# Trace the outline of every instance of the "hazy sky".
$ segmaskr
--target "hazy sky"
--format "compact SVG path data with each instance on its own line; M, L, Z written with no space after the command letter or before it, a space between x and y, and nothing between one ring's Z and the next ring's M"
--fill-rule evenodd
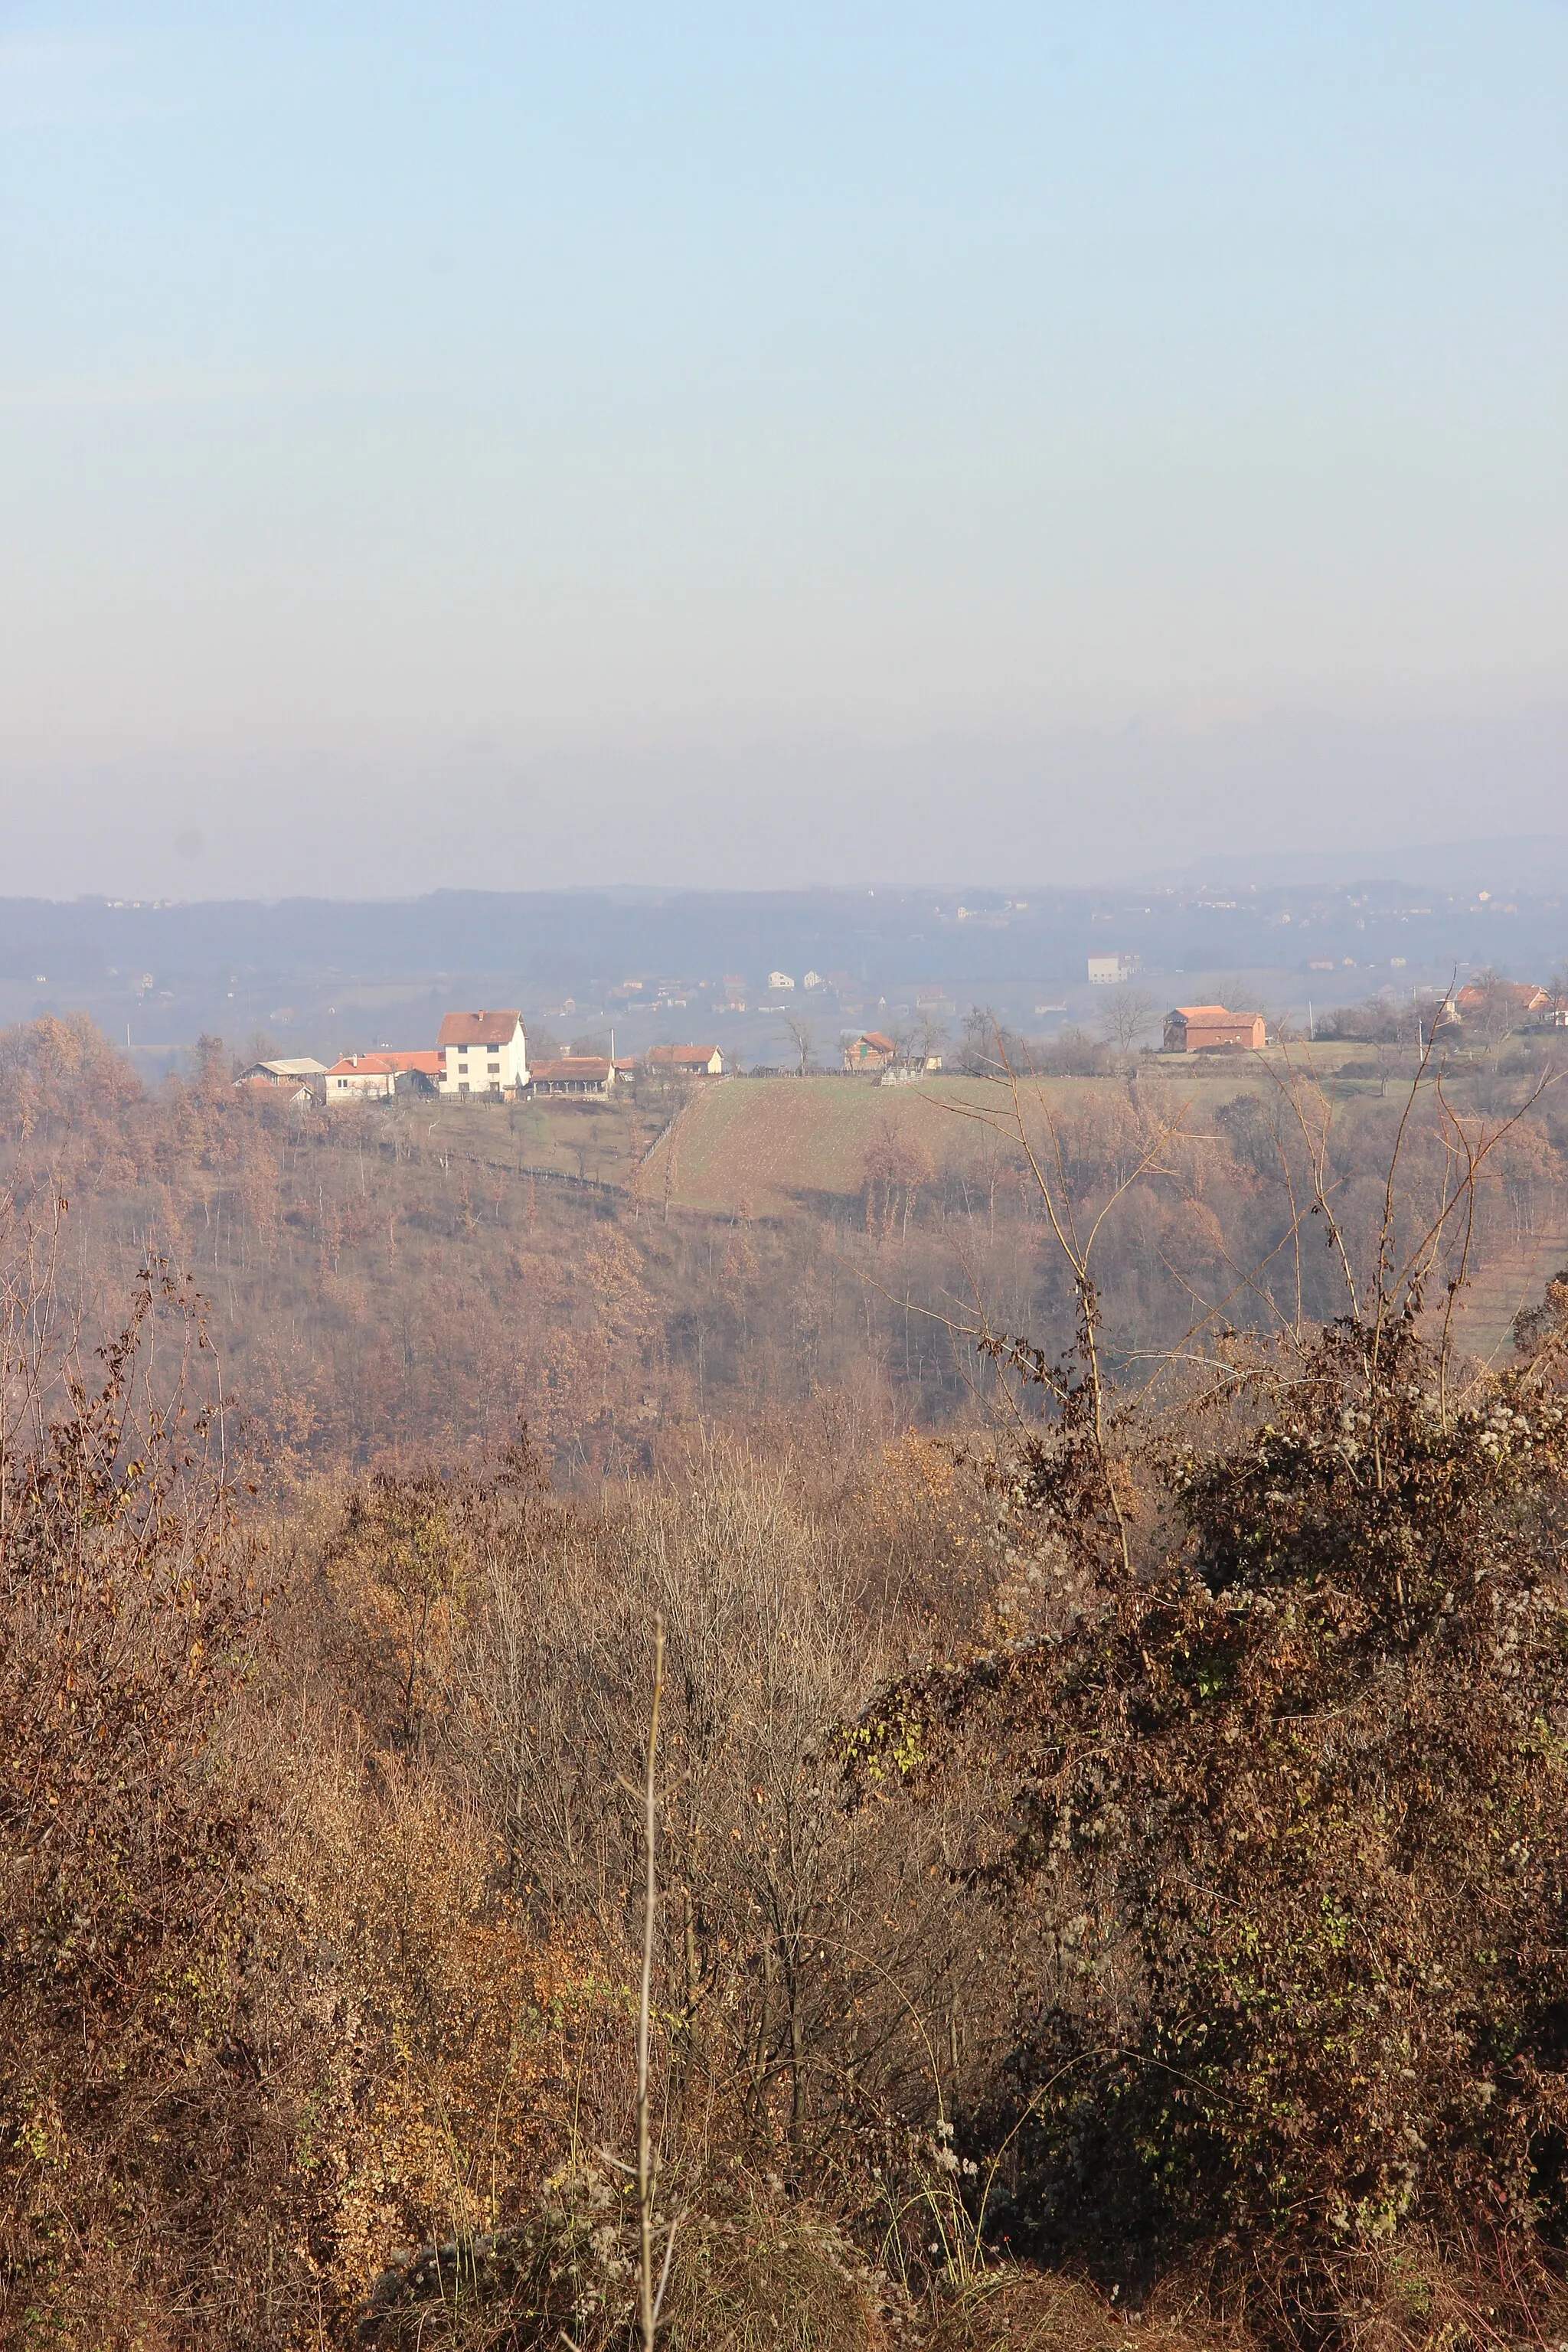
M283 887L237 845L272 788L332 846L373 812L386 829L374 885L663 878L612 815L641 785L683 824L720 822L731 880L768 879L795 770L842 777L847 839L897 815L900 778L923 779L921 871L964 835L966 761L1004 763L1046 846L1082 834L1074 775L1120 777L1094 820L1130 848L1200 739L1362 745L1369 826L1418 824L1428 772L1408 747L1462 719L1486 828L1538 824L1553 771L1510 763L1568 704L1568 10L1563 0L1130 0L647 5L142 0L79 7L0 4L0 888L154 888ZM1310 838L1312 772L1262 763L1254 788L1275 839ZM521 820L491 851L472 837L500 775L552 800L552 850ZM830 783L814 872L837 878ZM1104 762L1127 734L1181 753Z

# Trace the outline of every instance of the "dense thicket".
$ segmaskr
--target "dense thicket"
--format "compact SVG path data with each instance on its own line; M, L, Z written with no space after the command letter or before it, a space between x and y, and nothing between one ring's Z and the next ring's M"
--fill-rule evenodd
M1551 2259L1568 2223L1563 2163L1568 2110L1568 1419L1559 1319L1521 1364L1453 1401L1410 1318L1335 1324L1298 1361L1248 1365L1206 1443L1157 1431L1140 1460L1115 1463L1136 1532L1131 1565L1079 1492L1098 1468L1056 1439L1026 1444L1006 1464L1004 1518L1015 1563L1014 1641L973 1664L895 1685L856 1735L855 1772L874 1790L990 1787L992 1808L960 1874L1006 1921L1018 1958L1018 2032L1001 2067L971 2084L964 2138L976 2153L1009 2148L997 2222L1036 2251L1086 2252L1125 2282L1197 2258L1238 2289L1260 2284L1291 2337L1327 2338L1390 2294L1435 2306L1479 2273L1500 2310L1498 2271L1518 2270L1511 2326L1554 2300Z

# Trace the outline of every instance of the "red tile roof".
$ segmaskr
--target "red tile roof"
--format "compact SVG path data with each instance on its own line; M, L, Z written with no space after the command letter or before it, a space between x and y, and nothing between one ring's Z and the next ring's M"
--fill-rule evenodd
M715 1045L666 1045L650 1047L647 1057L650 1066L668 1067L706 1067L719 1050Z
M384 1051L342 1057L327 1072L327 1076L372 1075L388 1075L415 1070L432 1076L440 1076L443 1069L443 1057L435 1048Z
M511 1040L521 1021L521 1013L514 1009L449 1013L443 1017L438 1035L438 1046L501 1045Z
M1536 1011L1549 1002L1546 992L1536 984L1501 981L1490 983L1486 989L1470 982L1461 987L1455 1000L1458 1006L1464 1010L1479 1008L1490 999L1503 1007L1513 1007L1524 1011Z

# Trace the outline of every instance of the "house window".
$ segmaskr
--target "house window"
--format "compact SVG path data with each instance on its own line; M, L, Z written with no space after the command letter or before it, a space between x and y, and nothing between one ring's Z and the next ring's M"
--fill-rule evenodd
M467 1083L463 1083L459 1087L458 1092L465 1095L470 1091L469 1087Z

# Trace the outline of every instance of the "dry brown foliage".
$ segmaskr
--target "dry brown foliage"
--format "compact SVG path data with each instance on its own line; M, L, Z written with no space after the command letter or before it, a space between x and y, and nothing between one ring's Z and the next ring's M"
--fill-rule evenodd
M190 1082L147 1097L85 1027L38 1024L0 1054L0 1102L17 1196L0 1263L0 2336L82 2347L622 2346L635 2302L637 2075L650 1636L665 1628L650 2074L661 2229L677 2225L660 2340L675 2347L1058 2346L1495 2347L1557 2342L1568 2186L1564 1296L1556 1285L1501 1376L1455 1361L1444 1286L1562 1181L1551 1098L1338 1103L1314 1084L1222 1102L1199 1133L1141 1079L1020 1101L973 1181L889 1159L827 1236L563 1209L359 1121L315 1133L235 1097L216 1049ZM157 1252L169 1237L202 1263L271 1468L240 1478L208 1310Z

